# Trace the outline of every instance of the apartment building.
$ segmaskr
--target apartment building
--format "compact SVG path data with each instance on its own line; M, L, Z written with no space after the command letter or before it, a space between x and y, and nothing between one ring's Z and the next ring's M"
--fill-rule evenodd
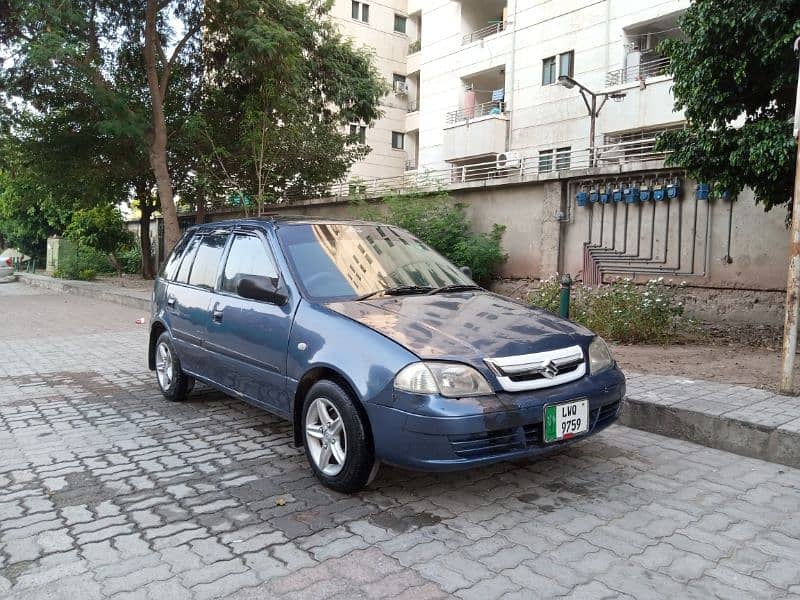
M407 0L384 0L376 1L336 0L331 11L331 16L338 25L342 33L352 39L357 47L366 47L373 55L377 69L392 88L390 92L381 102L382 118L369 128L360 123L351 123L351 131L360 136L360 141L370 146L372 150L365 159L352 167L350 177L364 179L391 177L403 173L406 167L407 156L404 146L405 129L409 100L406 83L406 62L409 51L409 27L406 8Z
M353 169L353 175L366 179L396 176L406 172L483 164L496 160L498 155L508 155L513 166L522 158L542 169L565 170L575 163L589 161L588 147L595 146L598 162L640 150L637 139L651 139L657 131L681 125L682 115L674 111L666 60L657 49L663 39L680 35L678 20L690 0L477 0L388 0L380 4L338 0L332 12L346 34L374 50L379 69L395 88L384 100L385 117L364 133L373 152ZM597 93L594 135L591 141L591 93ZM571 77L572 88L559 83L559 76Z

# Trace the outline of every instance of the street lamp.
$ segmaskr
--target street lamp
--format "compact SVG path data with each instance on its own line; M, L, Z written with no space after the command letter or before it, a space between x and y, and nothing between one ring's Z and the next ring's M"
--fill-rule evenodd
M578 88L586 106L590 116L590 138L589 142L590 160L589 166L594 166L595 160L595 144L596 120L601 110L609 98L615 101L620 101L625 98L626 94L622 92L605 92L597 93L593 92L570 76L566 75L562 75L557 78L557 83L568 89ZM597 98L602 98L602 101L598 107L597 103Z

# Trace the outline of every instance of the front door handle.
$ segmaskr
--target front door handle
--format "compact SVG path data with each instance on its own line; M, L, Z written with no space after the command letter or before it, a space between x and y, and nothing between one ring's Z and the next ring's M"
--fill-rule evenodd
M167 306L171 307L175 307L174 306L176 302L176 298L173 296L169 296L167 299Z

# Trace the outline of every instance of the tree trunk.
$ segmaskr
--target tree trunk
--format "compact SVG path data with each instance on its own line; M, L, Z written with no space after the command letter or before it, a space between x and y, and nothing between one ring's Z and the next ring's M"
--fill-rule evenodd
M155 274L152 256L152 244L150 234L150 226L152 211L151 207L148 202L140 201L140 237L141 261L141 273L143 278L149 280L154 279Z
M156 22L158 11L158 0L147 0L145 15L144 54L149 90L153 109L152 124L153 128L149 156L150 164L155 177L164 221L164 247L165 253L172 249L180 237L180 231L167 160L167 128L164 110L164 100L166 89L162 89L157 69L156 45L161 43L156 31Z
M207 211L205 197L197 200L196 217L196 224L203 224L205 221L206 213ZM201 196L204 194L200 194Z

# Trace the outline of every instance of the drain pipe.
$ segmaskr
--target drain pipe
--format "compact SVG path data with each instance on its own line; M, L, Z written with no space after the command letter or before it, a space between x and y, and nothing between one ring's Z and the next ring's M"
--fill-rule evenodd
M733 260L731 256L732 227L733 217L733 211L734 199L730 197L729 202L729 214L727 235L727 239L726 254L724 258L727 264L731 264Z

